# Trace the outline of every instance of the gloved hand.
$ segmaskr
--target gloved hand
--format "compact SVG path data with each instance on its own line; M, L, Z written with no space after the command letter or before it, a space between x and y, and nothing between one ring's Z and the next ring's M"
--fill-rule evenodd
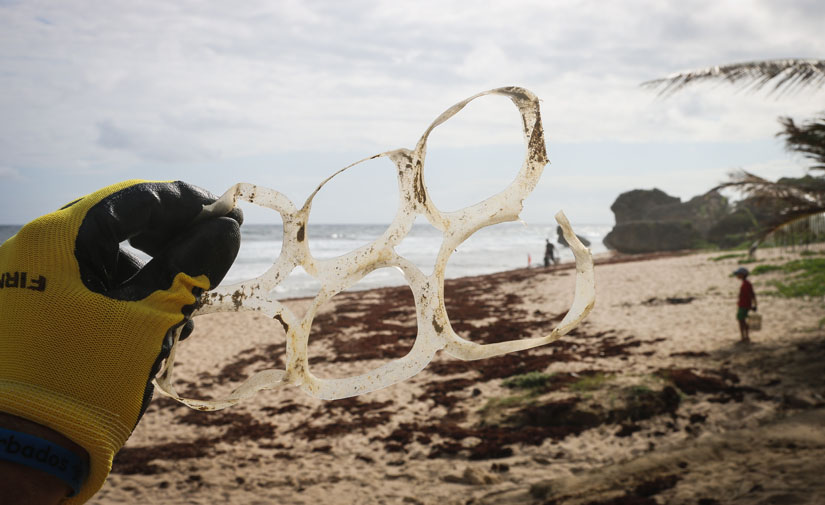
M58 431L86 449L91 461L89 479L68 503L83 503L101 487L111 468L112 459L134 429L153 394L151 382L172 344L174 331L188 321L202 291L215 287L223 278L236 257L240 241L241 211L235 210L225 217L198 217L204 205L212 203L217 197L183 182L128 181L101 189L31 222L0 247L0 410L38 423ZM119 247L127 238L133 246L154 257L145 265Z

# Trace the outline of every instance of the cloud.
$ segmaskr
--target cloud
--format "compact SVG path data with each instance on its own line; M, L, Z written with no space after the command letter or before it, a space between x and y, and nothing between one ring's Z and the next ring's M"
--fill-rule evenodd
M114 4L80 0L44 3L0 0L0 115L0 166L59 174L116 171L153 164L229 160L291 152L356 152L365 156L401 146L411 147L428 123L451 104L487 88L515 84L530 88L543 99L543 117L551 150L556 142L708 142L774 138L778 115L802 116L816 111L825 91L773 99L757 94L738 93L724 86L694 87L663 101L638 84L680 70L721 63L770 57L825 55L825 39L820 35L825 3L809 0L778 3L765 0L687 0L683 2L570 0L492 2L482 8L470 8L461 0L421 0L414 3L379 0L270 1L178 3L155 1ZM494 121L478 119L438 136L444 148L502 142Z
M98 123L99 135L98 143L103 147L114 149L121 149L128 150L133 146L133 142L128 135L124 131L117 127L110 121L103 121L105 122Z
M685 68L741 58L775 55L776 40L788 51L825 52L818 33L790 30L802 13L819 7L797 0L789 15L770 3L692 1L677 6L648 1L634 0L622 2L564 1L545 4L523 0L466 10L460 2L421 1L413 5L369 0L343 6L334 2L247 2L242 9L220 3L182 7L145 2L116 7L81 8L83 3L40 5L22 4L6 8L11 20L3 23L5 89L11 98L2 101L2 111L25 117L24 130L37 130L46 118L61 137L78 128L94 132L98 123L110 119L120 126L133 121L161 130L166 126L193 131L223 152L259 152L298 146L313 147L316 140L349 145L371 137L379 146L415 130L425 115L472 93L497 85L520 84L541 92L546 101L564 102L563 129L584 137L589 128L598 139L621 131L624 137L651 133L640 120L652 96L635 90L639 82ZM684 130L673 126L672 135L701 135L701 127ZM391 122L394 127L374 127L370 122ZM746 56L739 48L743 37L748 40ZM86 146L94 146L94 135L86 134ZM783 30L767 24L775 16ZM752 124L748 117L737 124Z
M20 171L12 167L0 165L0 179L21 180L24 178Z
M115 124L109 120L98 122L98 145L104 148L128 152L144 160L167 162L183 162L200 161L215 157L216 153L205 147L196 139L179 132L157 130L142 131L135 129L126 129Z

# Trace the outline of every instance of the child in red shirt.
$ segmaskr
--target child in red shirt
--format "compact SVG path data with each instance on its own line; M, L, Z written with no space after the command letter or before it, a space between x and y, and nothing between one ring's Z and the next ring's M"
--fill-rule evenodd
M741 279L742 283L740 288L737 306L737 320L739 324L741 341L745 343L749 343L749 328L747 324L747 317L749 310L757 310L756 296L752 284L746 279L750 272L745 268L741 267L732 273L739 279Z

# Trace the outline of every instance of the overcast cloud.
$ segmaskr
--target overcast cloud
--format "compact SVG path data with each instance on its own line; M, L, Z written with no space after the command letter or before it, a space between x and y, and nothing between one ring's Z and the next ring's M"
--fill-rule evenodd
M246 1L242 2L154 1L130 2L0 0L0 180L6 196L0 204L0 223L23 223L81 194L124 178L182 178L219 193L238 179L270 186L300 203L325 175L362 157L399 147L412 147L429 122L450 105L482 90L505 85L527 86L543 99L543 114L552 164L524 213L535 221L544 222L561 207L576 221L612 222L608 206L622 190L655 186L685 198L709 188L735 168L763 169L766 176L803 175L802 163L786 154L775 137L777 115L805 117L825 108L825 92L808 92L782 98L739 92L724 86L699 86L663 100L638 84L680 70L730 62L782 57L825 57L825 1L603 1L509 0L505 2L435 1ZM462 150L473 171L429 163L428 184L466 189L468 203L500 187L521 165L516 148L513 169L487 172L493 145L505 151L519 142L518 119L508 104L489 100L475 107L455 128L437 129L431 154L449 161ZM328 212L319 206L319 221L382 222L363 202L342 215L343 202L331 199Z

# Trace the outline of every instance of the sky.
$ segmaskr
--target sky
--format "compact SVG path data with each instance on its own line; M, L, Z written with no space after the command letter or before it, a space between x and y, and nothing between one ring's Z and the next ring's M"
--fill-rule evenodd
M299 206L325 177L357 160L400 147L412 148L432 120L451 105L484 90L512 84L528 88L540 97L550 163L521 215L527 223L546 223L561 208L574 223L614 223L610 205L621 192L655 187L686 200L722 182L731 170L744 169L769 178L805 175L806 160L784 151L777 116L805 119L825 108L825 89L783 96L747 92L722 84L698 85L663 99L639 84L681 70L768 58L825 58L825 3L818 0L550 0L464 1L442 0L330 0L160 1L0 0L0 224L21 224L103 186L126 179L184 180L219 194L238 181L275 188ZM436 205L446 212L470 205L504 189L519 170L525 151L516 109L503 97L484 97L434 131L425 164L425 182ZM399 195L393 165L384 158L355 166L325 186L314 202L310 223L390 223ZM247 222L279 222L279 215L267 209L245 207Z

